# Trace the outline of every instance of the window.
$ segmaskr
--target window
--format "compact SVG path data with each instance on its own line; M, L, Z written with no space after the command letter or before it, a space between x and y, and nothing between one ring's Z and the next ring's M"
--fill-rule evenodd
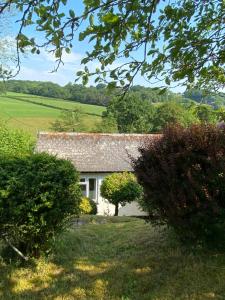
M80 184L82 195L83 197L87 197L87 184Z
M83 197L88 197L93 200L97 200L97 182L96 178L93 178L84 177L80 178L80 185Z
M97 198L96 191L96 178L89 178L89 198L91 199L95 199Z

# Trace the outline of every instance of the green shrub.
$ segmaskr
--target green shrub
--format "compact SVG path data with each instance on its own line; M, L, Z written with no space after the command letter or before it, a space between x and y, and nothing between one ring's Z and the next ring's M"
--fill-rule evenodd
M138 184L136 179L134 175L131 173L126 172L122 173L114 173L105 177L102 183L101 188L101 193L102 197L106 198L109 202L115 205L115 217L116 215L117 217L118 213L119 204L124 205L131 202L139 199L142 193L142 189L140 185Z
M91 207L92 208L90 214L92 215L96 215L97 213L97 205L95 201L91 199L89 199Z
M36 154L22 158L0 158L0 238L7 237L9 241L25 254L29 256L38 256L41 250L47 249L48 243L54 235L62 230L63 226L71 215L78 215L81 195L79 184L78 186L79 176L73 166L69 161L58 159L52 156L45 154Z
M150 212L153 222L166 224L174 228L174 229L182 241L187 241L210 246L219 246L221 247L225 245L225 143L225 131L211 125L205 125L196 125L186 129L178 126L171 126L166 129L161 139L156 139L154 143L150 143L140 150L141 154L140 158L134 162L134 168L139 182L144 188L144 208Z
M90 203L90 199L87 197L83 197L81 201L80 206L79 206L81 214L90 214L90 213L92 209L92 207Z
M34 146L34 141L29 134L26 133L20 130L16 130L14 129L8 128L6 123L2 122L0 122L0 155L14 156L19 157L31 154L33 150Z
M83 197L80 204L80 210L81 214L83 214L96 215L97 213L97 206L95 202L89 198L87 197Z

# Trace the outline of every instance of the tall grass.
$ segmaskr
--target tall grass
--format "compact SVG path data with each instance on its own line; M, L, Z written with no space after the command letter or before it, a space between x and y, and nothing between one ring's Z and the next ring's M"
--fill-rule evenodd
M142 220L129 218L116 218L94 217L89 224L78 226L74 225L58 239L54 242L54 251L48 257L34 261L32 265L22 267L2 262L0 266L0 298L6 300L17 299L54 299L111 300L188 300L225 299L225 254L212 252L198 251L194 253L181 248L169 231L163 228L154 229Z

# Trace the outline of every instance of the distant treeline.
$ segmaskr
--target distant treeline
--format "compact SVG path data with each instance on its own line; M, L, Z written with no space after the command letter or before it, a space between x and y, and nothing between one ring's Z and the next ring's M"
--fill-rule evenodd
M69 83L63 87L55 83L50 82L15 80L10 80L6 82L6 90L8 91L35 95L70 100L83 103L96 105L107 106L114 95L114 93L108 90L105 85L101 84L95 86L85 87L82 85ZM151 103L165 102L169 100L184 102L187 102L193 100L199 103L211 104L215 109L225 104L225 93L211 94L205 94L204 92L195 89L189 90L182 94L173 93L169 91L161 95L158 90L151 88L137 85L132 87L129 93L135 95L143 100L147 100Z
M184 92L183 95L183 96L186 100L187 98L193 100L198 103L211 105L212 107L216 109L220 107L225 105L225 93L220 92L216 93L207 93L203 91L196 89L191 89Z
M13 92L29 94L40 96L70 100L83 103L99 105L106 106L110 99L109 95L107 95L105 89L100 87L101 88L95 87L85 87L81 85L69 83L63 87L55 83L50 82L30 81L14 80L10 80L6 82L6 90Z
M86 87L82 85L69 83L63 87L55 83L49 82L30 81L14 80L9 80L6 84L6 90L8 91L35 95L56 98L65 99L88 104L92 104L104 106L107 106L109 102L114 95L113 91L107 89L105 85L100 84L95 87ZM174 98L176 95L169 92L169 93L162 95L159 94L159 91L150 88L146 88L141 86L133 86L130 92L135 94L144 100L148 100L150 103L163 102L171 98Z

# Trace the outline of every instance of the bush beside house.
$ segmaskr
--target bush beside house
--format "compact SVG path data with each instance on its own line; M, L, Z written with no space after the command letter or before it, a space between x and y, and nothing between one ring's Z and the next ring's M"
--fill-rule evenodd
M97 206L95 202L91 199L87 197L83 197L80 204L79 209L80 207L80 212L81 214L96 215L97 213Z
M111 203L115 205L115 216L119 215L118 214L119 204L123 206L127 203L137 200L141 197L142 192L142 188L141 187L137 182L136 178L135 177L132 173L127 172L124 172L120 173L114 173L105 177L102 183L101 188L101 195Z
M141 157L134 162L134 166L138 181L144 188L144 208L150 212L153 222L166 224L174 228L174 229L182 241L189 241L210 246L225 247L225 237L224 233L225 229L225 130L216 127L212 125L205 125L201 124L185 129L179 126L171 126L166 129L162 138L154 143L150 143L141 149Z
M9 243L15 246L23 253L28 256L38 256L41 250L46 250L49 242L55 234L61 231L66 221L71 215L78 215L81 196L80 188L78 184L79 180L79 176L71 162L64 160L58 159L47 154L35 154L22 158L12 158L0 157L0 237Z

